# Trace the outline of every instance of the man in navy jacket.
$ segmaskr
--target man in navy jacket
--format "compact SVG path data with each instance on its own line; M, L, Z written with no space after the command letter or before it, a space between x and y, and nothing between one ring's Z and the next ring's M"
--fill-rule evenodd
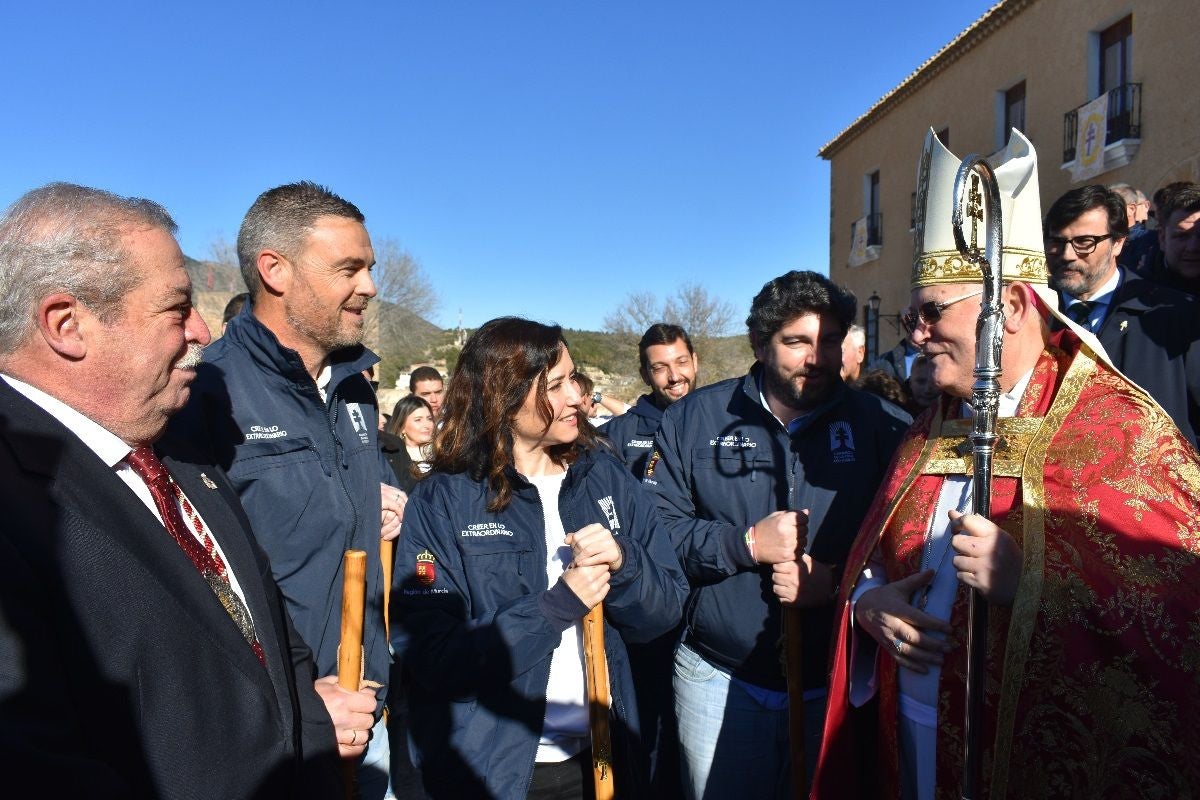
M814 760L822 724L834 594L844 558L910 418L878 397L848 388L840 379L841 344L857 310L855 297L817 273L794 271L768 282L754 299L747 325L757 361L746 376L703 387L665 412L644 481L655 488L661 512L691 585L683 640L676 654L674 684L685 794L690 797L791 797L786 676L780 662L782 604L802 607L807 757Z
M686 396L696 385L698 362L690 337L682 327L668 323L657 323L648 328L639 342L639 373L651 392L640 397L632 408L608 421L599 431L607 437L636 478L641 478L653 445L653 437L659 426L663 412L668 406Z
M1051 207L1045 217L1045 241L1051 285L1059 291L1064 312L1097 336L1115 367L1148 392L1173 419L1185 436L1195 445L1200 427L1200 305L1193 296L1144 279L1118 264L1128 230L1124 199L1101 185L1088 185L1066 192Z
M365 798L383 797L388 787L388 751L380 698L368 687L355 694L339 688L335 679L342 604L342 557L347 548L368 552L366 617L364 623L364 679L381 686L388 682L389 654L382 613L381 535L397 535L403 497L377 445L377 400L362 371L379 360L360 344L366 307L376 290L369 274L375 258L360 210L323 187L305 182L270 189L258 198L247 213L238 236L239 259L252 302L229 323L224 336L207 349L188 406L173 424L175 432L210 451L236 487L261 546L266 550L296 628L313 651L320 676L317 687L332 716L343 758L359 758L371 742L359 771L359 787Z

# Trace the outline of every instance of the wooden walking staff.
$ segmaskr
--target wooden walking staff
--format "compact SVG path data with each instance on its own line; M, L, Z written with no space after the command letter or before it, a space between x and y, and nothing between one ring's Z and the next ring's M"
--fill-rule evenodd
M789 742L793 796L799 800L807 796L803 673L802 648L802 610L793 606L783 606L784 641L788 700Z
M356 692L360 689L363 672L363 627L365 612L365 593L366 552L359 550L347 550L344 555L343 570L343 588L340 641L338 655L338 685L349 691ZM357 765L356 761L343 762L346 792L346 797L352 800L355 795L354 779Z
M804 708L802 608L784 605L782 609L784 660L788 705L789 751L793 797L802 800L807 797L807 762L805 742L805 719ZM804 521L806 530L809 504L808 489L803 489L803 510L796 509L797 522ZM806 547L798 547L795 554L797 561L804 554Z
M589 716L589 727L591 738L594 783L596 800L611 800L614 796L614 787L609 709L609 681L604 641L604 620L602 603L597 603L584 618L583 633L587 681Z
M394 566L394 558L395 540L380 540L380 553L383 575L383 613L385 625L385 634L390 638L390 597Z
M976 154L963 159L955 180L952 225L956 245L962 256L980 267L983 277L982 307L977 325L975 380L972 391L973 425L970 436L973 456L973 512L986 518L991 513L992 458L998 437L996 431L999 398L1004 318L1001 296L1003 228L999 190L995 174L989 164ZM972 800L980 796L984 695L987 673L988 610L986 602L977 590L972 589L969 598L969 616L966 687L965 743L961 798ZM964 193L971 222L971 241L967 243L963 230L963 207ZM981 253L978 243L979 224L984 221L986 208L986 253ZM986 196L979 191L981 183Z

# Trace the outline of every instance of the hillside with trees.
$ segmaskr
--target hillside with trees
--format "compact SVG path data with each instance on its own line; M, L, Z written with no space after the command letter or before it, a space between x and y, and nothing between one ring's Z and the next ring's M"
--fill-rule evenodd
M744 333L736 332L730 305L710 297L704 287L691 283L663 302L647 293L630 294L620 308L605 317L605 331L564 330L574 362L607 393L630 402L646 390L638 373L637 343L643 331L655 322L666 321L682 325L690 333L700 361L700 384L704 384L743 374L754 359ZM382 387L393 387L398 375L406 374L414 364L433 363L452 373L461 343L471 332L440 328L428 320L440 303L438 295L420 263L395 240L384 237L375 242L377 264L372 274L378 293L368 308L366 342L382 357L378 377ZM220 238L210 245L211 257L205 261L185 256L186 266L195 288L198 306L216 337L220 333L221 312L229 298L245 289L233 246Z

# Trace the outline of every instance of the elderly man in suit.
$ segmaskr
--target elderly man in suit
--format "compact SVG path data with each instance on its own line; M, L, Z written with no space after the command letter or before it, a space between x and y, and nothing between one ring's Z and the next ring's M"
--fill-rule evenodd
M0 538L0 760L10 786L19 772L42 785L39 795L99 798L328 797L339 793L334 727L315 689L311 653L294 633L265 557L253 542L245 515L224 473L161 437L170 416L183 407L209 331L193 307L191 285L168 212L151 202L78 186L54 183L22 196L0 219ZM357 742L345 744L360 753L372 715L363 713Z

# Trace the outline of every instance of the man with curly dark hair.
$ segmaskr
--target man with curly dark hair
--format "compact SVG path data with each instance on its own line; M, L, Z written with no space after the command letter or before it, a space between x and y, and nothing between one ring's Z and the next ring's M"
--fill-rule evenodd
M665 410L644 481L655 488L662 514L692 586L681 643L676 652L674 688L685 796L791 798L787 686L780 651L783 605L800 608L805 657L792 677L802 682L808 757L815 758L825 703L826 664L837 576L861 519L910 420L906 413L875 396L845 386L840 374L842 343L856 313L856 297L815 272L793 271L767 282L753 301L747 325L756 361L747 375L700 388Z

